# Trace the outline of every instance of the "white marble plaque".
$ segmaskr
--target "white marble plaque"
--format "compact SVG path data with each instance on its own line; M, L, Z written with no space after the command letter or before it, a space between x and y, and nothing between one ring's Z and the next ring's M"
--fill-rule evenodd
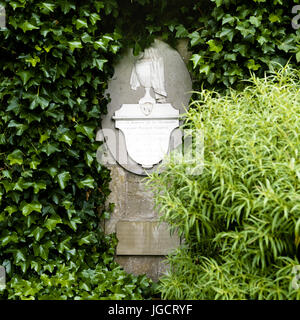
M160 162L168 152L170 137L173 130L179 126L179 110L174 109L171 104L153 104L150 115L145 115L140 104L126 104L122 105L121 109L115 112L114 121L115 119L115 126L122 131L125 137L126 147L128 153L130 157L144 168L151 168L156 164Z

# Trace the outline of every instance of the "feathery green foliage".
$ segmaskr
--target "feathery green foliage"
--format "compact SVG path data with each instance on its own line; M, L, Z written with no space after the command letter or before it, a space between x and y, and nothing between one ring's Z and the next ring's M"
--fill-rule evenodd
M164 220L185 237L185 245L167 259L172 267L170 273L162 278L159 288L164 298L171 299L300 299L300 291L292 288L293 267L299 264L300 222L300 72L286 67L277 73L261 79L253 77L250 85L242 92L233 91L224 97L209 91L199 92L199 100L193 102L187 117L186 127L200 130L204 138L204 163L203 172L199 175L190 175L186 170L186 164L179 161L177 157L170 157L166 170L161 175L153 174L148 182L155 191L157 205Z

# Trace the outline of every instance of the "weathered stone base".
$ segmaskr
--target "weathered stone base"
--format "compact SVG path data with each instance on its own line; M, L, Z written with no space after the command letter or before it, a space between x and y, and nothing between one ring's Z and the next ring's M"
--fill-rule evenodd
M140 275L145 274L149 277L156 282L168 269L168 267L164 256L116 256L116 262L120 264L126 272L136 275Z
M180 245L180 239L176 236L170 236L169 228L167 224L150 221L118 221L116 228L116 232L119 242L117 248L117 255L151 255L156 256L167 255L171 251Z
M158 223L158 216L154 209L154 205L153 194L145 188L145 178L131 173L119 166L110 166L112 179L110 185L111 193L108 199L108 203L115 203L115 207L110 219L105 224L105 231L107 234L116 232L117 237L119 241L116 254L116 261L128 272L136 275L145 274L155 281L168 269L164 261L167 254L180 245L180 238L174 234L171 238L168 225Z

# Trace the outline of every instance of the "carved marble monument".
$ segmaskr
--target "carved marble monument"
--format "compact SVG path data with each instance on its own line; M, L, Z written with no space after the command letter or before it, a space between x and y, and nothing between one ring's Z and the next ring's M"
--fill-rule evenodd
M139 273L146 273L156 280L163 269L162 260L165 255L180 244L180 239L175 236L171 237L167 225L157 223L157 214L154 209L153 194L146 190L141 176L162 169L161 163L169 152L181 144L182 138L179 115L184 113L190 99L191 79L181 55L175 50L162 41L156 40L151 47L146 49L137 58L130 52L122 58L119 64L115 68L115 73L109 84L107 92L110 96L111 101L108 106L108 113L102 120L102 129L98 134L98 140L103 140L110 166L112 179L111 184L112 193L108 201L115 203L115 208L110 220L106 222L105 229L106 233L116 232L119 242L117 249L117 260L128 272Z
M145 87L145 94L138 102L138 104L123 104L113 117L116 122L115 127L121 130L125 137L126 148L129 156L138 164L142 166L142 168L149 169L160 162L169 151L169 142L172 131L179 126L179 110L173 108L170 103L161 103L166 101L167 93L165 89L164 64L163 58L159 54L159 50L153 46L144 51L141 56L135 63L132 69L130 81L131 89L135 90L140 86ZM151 87L156 95L154 99L150 93Z

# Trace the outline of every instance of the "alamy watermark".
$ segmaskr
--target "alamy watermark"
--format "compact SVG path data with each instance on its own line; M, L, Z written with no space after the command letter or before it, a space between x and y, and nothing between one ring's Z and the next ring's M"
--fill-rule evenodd
M293 267L292 271L293 275L294 273L295 275L292 281L292 288L296 290L300 289L300 265L297 265Z
M4 290L6 287L6 271L4 266L0 266L0 290Z
M6 30L6 11L4 6L2 5L0 5L0 31L2 30Z
M184 167L186 174L191 175L199 175L203 172L204 164L204 138L202 130L195 130L189 129L182 131L183 135L182 143L178 145L178 141L172 137L170 138L169 145L170 152L160 164L163 168L169 161L173 164L178 164ZM107 129L103 129L98 132L96 140L105 142L98 148L96 156L97 160L101 165L108 166L113 166L118 164L123 165L129 165L129 160L128 155L123 143L122 132L108 128Z
M297 14L293 17L292 21L292 25L293 29L298 30L300 27L300 5L295 5L292 9L292 13L295 14Z

